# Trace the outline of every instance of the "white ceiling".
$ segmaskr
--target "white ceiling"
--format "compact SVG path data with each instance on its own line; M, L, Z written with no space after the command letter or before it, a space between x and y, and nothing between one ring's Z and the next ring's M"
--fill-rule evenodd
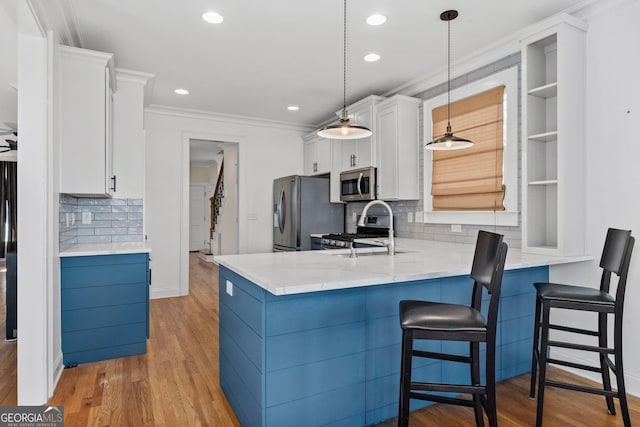
M225 143L207 140L191 139L190 142L190 159L191 163L197 162L210 163L217 162L223 151Z
M58 32L85 48L114 53L117 67L147 72L155 75L150 104L246 116L293 123L318 125L342 107L342 28L343 2L339 0L188 0L55 0L61 4L57 10L65 15L67 30ZM525 1L493 0L476 1L468 0L348 0L348 51L347 104L371 94L383 94L419 77L445 68L447 26L438 17L446 9L458 9L461 15L452 23L452 61L471 54L537 21L582 2L582 0L547 0ZM201 18L202 13L212 9L224 16L224 23L217 25L206 24ZM377 27L367 26L364 18L373 13L382 13L388 17L387 24ZM361 58L370 51L380 54L383 58L375 63L367 63ZM178 87L189 89L190 95L181 97L173 92ZM300 106L299 112L289 112L286 107L292 104ZM2 93L6 91L5 75L0 73ZM32 2L49 2L53 0L32 0Z

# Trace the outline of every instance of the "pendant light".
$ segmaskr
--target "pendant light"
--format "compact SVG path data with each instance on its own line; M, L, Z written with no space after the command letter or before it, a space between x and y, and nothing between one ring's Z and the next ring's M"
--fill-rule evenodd
M451 40L450 21L454 19L458 16L458 12L455 10L450 10L443 12L440 16L440 20L448 22L448 40L447 91L447 125L445 135L426 144L424 148L431 150L452 150L468 148L474 145L472 141L453 135L450 122L451 109L450 92L450 84L451 80L450 76L451 48Z
M372 135L372 131L366 127L350 123L346 106L346 89L347 45L347 1L344 0L343 35L343 107L339 123L327 126L316 133L321 137L335 139L355 139L364 138Z

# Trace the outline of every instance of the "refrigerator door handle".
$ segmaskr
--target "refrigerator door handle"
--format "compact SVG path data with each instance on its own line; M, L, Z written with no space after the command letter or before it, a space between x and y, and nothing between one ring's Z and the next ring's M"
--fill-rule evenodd
M285 203L285 199L284 188L282 188L280 194L277 206L278 225L281 233L284 232L286 210Z

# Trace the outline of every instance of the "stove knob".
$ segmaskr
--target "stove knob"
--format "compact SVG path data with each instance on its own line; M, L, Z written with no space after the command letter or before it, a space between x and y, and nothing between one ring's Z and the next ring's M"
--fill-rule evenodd
M330 245L336 245L336 241L334 240L330 240Z
M338 246L345 247L346 245L347 244L343 241L339 242L338 241Z

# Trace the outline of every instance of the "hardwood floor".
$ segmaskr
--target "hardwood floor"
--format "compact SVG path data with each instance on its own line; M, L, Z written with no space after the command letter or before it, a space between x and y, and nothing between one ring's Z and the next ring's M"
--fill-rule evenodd
M190 254L190 295L186 297L151 300L151 337L148 342L148 354L82 365L65 370L56 391L48 404L65 406L65 426L236 426L240 425L218 384L218 355L217 266L201 261L196 254ZM544 426L623 426L621 416L607 416L604 398L547 387ZM536 401L528 399L529 374L498 384L499 422L501 426L535 426ZM435 426L475 426L471 409L442 405L435 405L411 414L410 427ZM640 424L640 398L630 397L632 423ZM586 381L556 369L552 369L548 376L568 378L582 382ZM5 391L3 374L0 384L0 391Z

